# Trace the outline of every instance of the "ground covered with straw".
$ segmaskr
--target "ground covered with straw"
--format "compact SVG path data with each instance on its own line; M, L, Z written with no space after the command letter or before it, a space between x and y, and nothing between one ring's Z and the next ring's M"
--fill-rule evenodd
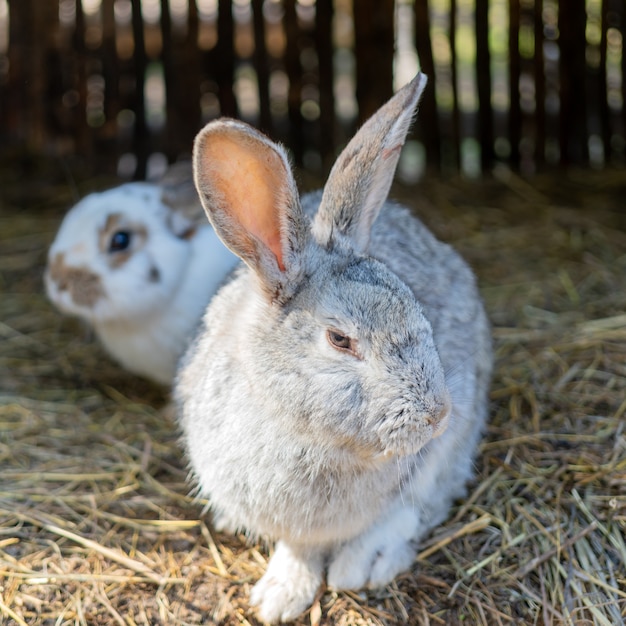
M423 542L413 568L383 590L354 593L322 592L298 624L414 624L623 624L626 618L626 215L626 175L577 173L524 181L501 169L485 184L452 181L397 191L407 201L425 193L429 202L413 202L418 213L441 237L455 245L476 269L493 325L496 360L489 425L476 462L477 473L466 499L456 504L448 521ZM0 219L0 625L111 625L256 624L255 611L246 604L250 588L263 572L269 556L268 545L248 545L243 538L214 532L200 505L189 497L185 465L166 391L119 371L80 323L62 317L46 302L41 279L46 249L72 196L66 186L20 184L7 172L3 173Z

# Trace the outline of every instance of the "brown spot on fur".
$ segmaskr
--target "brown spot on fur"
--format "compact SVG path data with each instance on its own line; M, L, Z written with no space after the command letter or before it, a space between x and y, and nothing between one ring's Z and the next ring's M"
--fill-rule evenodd
M124 251L121 251L113 253L110 256L109 263L112 268L118 268L124 265L128 260L131 257L132 253L129 249Z
M100 229L98 241L100 250L102 254L109 255L109 261L111 268L115 269L124 265L135 252L145 245L148 236L146 228L141 224L129 222L119 213L113 213L108 216L103 228ZM129 249L110 253L109 248L112 236L119 230L128 231L132 237L131 245Z
M64 253L58 253L51 261L48 268L49 277L57 286L62 291L68 291L75 303L80 306L92 307L99 299L105 296L100 277L86 268L66 266Z
M149 281L153 283L157 283L160 282L161 276L159 269L155 266L154 266L150 269L149 276Z
M118 230L118 226L121 221L121 215L117 213L114 213L109 215L103 227L99 231L99 236L98 240L99 244L99 248L102 253L107 253L109 246L111 237L114 232Z
M193 227L186 230L181 237L184 239L190 239L194 237L197 231L197 227Z

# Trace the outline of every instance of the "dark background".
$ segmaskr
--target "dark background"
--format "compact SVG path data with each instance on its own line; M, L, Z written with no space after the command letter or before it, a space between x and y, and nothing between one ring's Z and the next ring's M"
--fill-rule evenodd
M431 79L399 174L414 183L425 170L475 177L501 163L525 175L573 165L594 168L623 167L626 151L626 65L623 44L626 27L624 0L421 0L401 2L375 0L82 0L0 0L0 158L7 158L23 174L32 175L32 159L49 158L79 178L93 174L143 179L162 170L166 164L189 154L194 135L205 122L220 115L241 117L288 145L296 164L315 174L326 174L337 152L358 125L421 67Z

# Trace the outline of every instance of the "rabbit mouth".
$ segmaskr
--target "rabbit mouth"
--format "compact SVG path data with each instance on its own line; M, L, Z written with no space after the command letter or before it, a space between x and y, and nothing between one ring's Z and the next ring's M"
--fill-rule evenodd
M434 428L429 425L418 426L404 425L387 431L381 438L381 443L383 450L376 456L387 459L394 457L402 457L415 454L434 437Z
M379 438L383 449L376 458L388 459L394 457L401 457L416 454L430 441L443 435L447 428L450 420L451 408L449 402L445 402L440 410L436 412L421 414L408 420L405 412L401 412L391 420L391 425L379 432Z

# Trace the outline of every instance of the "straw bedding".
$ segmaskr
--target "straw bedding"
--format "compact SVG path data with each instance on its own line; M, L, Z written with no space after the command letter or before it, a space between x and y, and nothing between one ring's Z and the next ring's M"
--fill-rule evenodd
M422 543L414 568L381 591L351 593L322 592L299 624L623 624L626 616L626 215L623 211L626 183L624 173L578 173L526 182L502 170L491 181L479 184L459 181L423 185L429 203L414 203L420 216L444 239L454 244L475 267L493 324L496 359L489 425L476 462L477 474L466 499L457 503L447 522ZM71 195L64 186L30 188L25 199L15 183L4 187L0 225L0 624L59 625L256 624L255 612L246 604L250 588L263 572L269 553L266 545L247 545L243 538L215 533L200 504L189 499L185 465L167 392L124 373L106 357L83 325L58 315L47 302L40 282L45 253ZM417 192L400 188L398 194L408 202Z

